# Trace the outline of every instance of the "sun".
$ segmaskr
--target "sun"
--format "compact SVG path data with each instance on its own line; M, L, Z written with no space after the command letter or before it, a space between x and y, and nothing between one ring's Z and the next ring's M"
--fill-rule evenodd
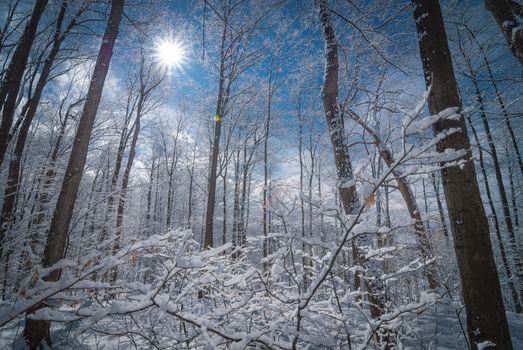
M157 40L154 50L154 56L160 66L162 66L168 69L180 68L186 63L187 59L187 52L186 48L180 40L170 37L165 37Z

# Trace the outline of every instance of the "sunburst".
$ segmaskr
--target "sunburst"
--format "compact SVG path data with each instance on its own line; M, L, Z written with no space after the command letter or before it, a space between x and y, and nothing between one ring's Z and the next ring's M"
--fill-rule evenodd
M159 65L168 69L180 69L187 61L187 50L185 45L179 40L170 36L169 36L158 39L156 42L154 50L154 57L157 61Z

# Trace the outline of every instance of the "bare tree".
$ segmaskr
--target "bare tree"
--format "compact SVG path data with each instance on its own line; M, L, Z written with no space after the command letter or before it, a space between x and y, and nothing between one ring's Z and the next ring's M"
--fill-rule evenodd
M94 69L89 89L71 153L62 187L54 213L48 235L42 265L46 267L51 266L60 260L63 256L76 198L86 160L89 142L95 118L98 108L105 80L109 67L123 11L124 4L123 0L112 0L111 12ZM51 325L49 321L27 319L24 330L24 335L30 347L35 350L43 340L50 342L49 330ZM60 275L60 270L54 270L43 278L49 281L57 281ZM39 304L27 312L31 314L45 306L44 304Z
M18 95L22 82L23 76L36 33L40 19L47 5L48 0L42 0L35 3L29 22L26 25L11 60L9 67L0 87L0 108L2 111L2 120L0 124L0 165L2 165L5 155L7 147L8 139L14 116Z
M210 165L208 191L207 205L205 217L204 248L212 247L214 238L213 232L218 160L220 149L220 143L222 124L224 119L231 108L231 101L240 94L231 95L237 79L263 55L264 47L251 49L250 45L259 32L260 23L271 11L272 6L251 18L243 17L241 27L236 28L233 20L243 6L247 6L244 1L222 1L220 12L206 0L205 3L210 5L220 20L222 28L219 47L218 92L214 120L214 133L211 145Z
M325 70L324 81L322 89L323 105L333 150L337 173L338 189L340 201L345 214L349 215L354 213L358 210L360 205L353 176L352 165L347 142L343 120L342 111L338 102L338 71L339 67L338 58L338 45L335 33L330 20L330 11L326 0L319 1L319 17L325 42ZM378 293L367 279L365 279L365 284L369 297L372 318L378 318L383 314L385 307ZM354 259L356 263L366 268L366 263L363 252L356 241L352 239L352 244ZM355 276L355 280L359 280L359 276Z
M56 20L55 30L52 47L45 61L34 92L27 104L27 108L24 108L25 115L21 116L23 119L14 149L14 154L9 163L7 184L4 195L4 201L0 218L0 242L1 242L13 218L13 213L15 206L15 199L19 187L20 175L20 166L22 157L30 127L35 116L44 88L48 82L50 73L56 57L59 52L61 44L69 33L75 26L79 17L87 8L87 3L82 4L77 12L62 32L62 25L69 3L65 0L62 4L60 11Z
M179 160L179 148L178 141L183 125L183 118L180 118L177 123L176 129L173 134L170 135L172 139L171 152L169 152L165 136L163 132L161 133L164 150L166 171L168 176L167 206L166 227L170 228L172 224L173 209L174 195L174 188L176 176L177 169L177 165Z
M489 122L486 114L486 110L482 92L480 88L477 74L472 65L471 59L465 48L461 38L458 38L458 45L466 65L468 75L474 87L474 97L478 105L479 113L486 136L493 165L498 192L500 197L505 224L510 241L512 252L515 258L516 266L516 274L520 284L523 283L523 270L520 257L521 253L518 249L511 216L508 198L501 171L501 167L496 146L493 137ZM517 313L521 313L523 309L514 289L512 292ZM476 140L481 152L481 146L478 139ZM488 187L488 177L485 176L485 180ZM509 285L514 288L512 279ZM509 279L511 279L511 274L507 271ZM491 203L492 198L488 199ZM478 136L474 135L475 139ZM482 169L484 172L484 165ZM505 254L503 251L501 254Z
M422 219L421 212L417 204L415 196L404 175L400 170L393 168L396 161L393 156L392 152L389 150L375 130L372 129L358 114L353 111L349 110L348 113L350 117L361 125L372 137L379 151L380 156L388 167L392 168L392 173L397 184L400 193L408 210L410 217L415 220L414 231L418 238L421 256L424 261L428 261L434 258L432 249L430 243L430 239ZM435 264L431 263L425 271L425 274L430 288L435 289L440 286L437 277L437 270Z
M467 316L467 328L471 346L477 348L478 344L488 340L494 342L499 348L508 349L512 348L497 272L489 236L489 228L478 187L474 165L470 160L470 145L463 116L458 119L437 121L433 127L435 134L446 133L452 128L456 128L460 131L446 136L437 146L439 153L449 149L462 150L466 152L466 158L461 166L451 166L444 169L442 174L448 212L450 217L456 255L462 284L462 288ZM413 0L412 4L416 25L425 81L429 91L428 104L431 114L437 114L448 108L461 108L461 101L458 93L442 15L439 2L428 0ZM488 284L489 288L481 287Z
M118 201L116 220L116 231L112 251L114 255L120 249L123 232L123 228L124 212L128 185L133 164L136 154L136 149L141 127L141 121L142 117L152 110L158 105L154 98L153 93L164 80L166 76L166 72L161 73L157 71L153 64L146 64L146 59L142 49L140 56L140 63L138 77L139 81L138 94L138 99L136 105L136 115L132 129L133 131L127 162L123 175ZM116 280L116 268L113 270L111 278L113 282Z
M120 133L120 139L118 145L114 168L109 186L109 192L105 214L105 219L102 227L101 236L101 241L107 239L108 232L111 221L110 218L113 212L117 186L121 170L126 147L136 125L135 123L130 127L131 120L136 110L138 99L137 86L139 77L135 75L127 80L127 97L125 100L125 110L123 122Z

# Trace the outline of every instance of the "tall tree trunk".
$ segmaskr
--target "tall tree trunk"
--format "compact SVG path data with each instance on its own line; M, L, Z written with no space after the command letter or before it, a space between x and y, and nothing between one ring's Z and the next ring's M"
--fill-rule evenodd
M376 192L376 224L379 228L382 224L382 198L381 200L382 194L379 188ZM378 154L376 174L375 178L379 178L382 174L382 160L380 156L379 158L379 154ZM379 133L379 128L377 128L377 129Z
M313 202L312 204L313 196L313 182L315 173L316 159L316 149L317 143L313 143L312 136L312 125L309 131L309 157L311 162L310 167L310 171L308 175L308 202L309 200L308 207L308 233L309 237L312 237L313 231Z
M223 211L223 215L222 236L222 244L226 244L227 228L227 176L228 168L226 164L225 167L224 172L222 177L223 181L222 203L223 207L222 209Z
M236 246L238 242L239 228L240 201L240 158L241 150L239 146L235 151L236 155L234 163L234 187L233 194L234 198L233 200L232 237L232 242L233 246Z
M146 213L146 218L145 218L147 227L150 227L152 202L152 190L154 179L155 162L155 158L154 149L153 151L152 160L152 164L149 173L149 181L147 195L146 200L147 204ZM150 232L150 230L147 231Z
M262 250L263 258L267 257L269 253L268 248L269 244L268 239L268 208L270 205L268 184L269 180L268 146L268 141L270 134L271 111L272 103L272 97L274 91L272 77L273 79L272 62L271 63L271 68L269 72L268 90L267 107L267 113L264 125L263 167L264 171L262 197L263 208L262 206L263 240L263 246ZM266 271L267 265L265 262L263 266Z
M240 208L239 221L238 228L239 226L238 239L238 244L244 248L246 244L246 239L247 213L247 197L249 174L249 165L247 161L247 144L245 141L243 149L243 159L242 174L241 193Z
M127 189L134 159L136 155L136 147L139 134L141 128L140 124L140 120L142 116L142 107L143 99L141 99L138 106L136 119L135 121L133 134L126 166L123 174L121 187L120 190L117 211L115 233L115 237L112 252L113 256L120 248L123 231L124 212L126 200ZM111 276L112 283L116 280L116 268L113 268Z
M515 285L503 241L498 218L497 213L495 209L484 161L484 153L479 140L477 133L470 116L466 116L473 135L477 148L478 148L480 169L484 179L485 187L485 191L490 210L492 215L492 219L494 224L494 228L498 243L504 269L507 276L507 279L513 302L515 306L516 312L521 313L522 306L519 300L517 289Z
M167 158L167 145L163 134L162 132L162 137L164 141L164 148L166 155L165 164L166 162L166 170L169 178L168 187L167 210L166 225L167 229L171 227L174 220L174 216L175 214L173 209L174 203L174 193L175 189L174 187L176 180L176 175L178 160L178 138L181 126L181 121L178 125L176 133L173 138L172 157L169 162Z
M211 167L209 175L209 180L207 206L205 217L204 248L213 247L214 241L214 236L213 232L214 228L214 214L216 193L217 167L219 151L222 121L224 108L223 104L225 91L225 62L226 58L225 53L225 47L228 23L226 14L224 18L223 29L220 47L220 60L219 81L219 85L215 115L214 136L212 146L211 163Z
M74 206L86 160L89 142L95 118L112 55L123 11L124 0L112 0L111 12L95 66L81 117L62 186L51 223L46 244L42 265L47 268L58 262L63 256L66 244L70 222L72 217ZM44 340L50 343L49 331L51 322L43 320L32 320L27 318L25 323L24 334L30 348L35 349ZM47 281L57 281L60 275L60 269L53 271L43 278ZM31 314L44 307L46 303L41 303L27 312ZM38 1L39 4L47 1Z
M522 24L520 20L523 16L523 9L521 5L514 0L485 0L485 6L491 13L501 30L509 47L513 54L519 61L522 66L523 64L523 29L521 28Z
M0 109L2 109L2 120L0 124L0 167L5 157L9 135L14 116L18 94L21 86L28 59L34 40L40 19L49 0L38 0L35 4L29 21L25 27L15 51L13 54L9 67L0 87Z
M439 182L434 173L431 173L430 175L435 195L438 212L440 219L440 223L445 237L448 237L448 230L445 217L444 215L444 211L440 194L439 187Z
M500 286L490 240L488 223L482 203L473 163L468 161L460 166L449 166L442 171L443 185L447 201L447 208L450 217L456 255L460 274L467 317L467 327L471 346L476 349L478 344L487 340L492 341L501 349L512 349L512 345L503 303ZM414 17L418 34L418 40L426 85L430 88L428 103L430 112L435 115L447 108L456 107L461 108L461 102L458 93L439 2L432 0L412 0ZM471 156L470 145L463 117L456 120L441 120L434 125L434 133L444 132L450 128L459 128L461 132L456 132L444 138L436 147L440 153L448 149L465 150L467 161ZM486 284L490 288L483 288Z
M193 202L193 194L194 174L194 157L191 164L191 167L189 173L189 183L188 204L188 217L187 226L188 228L192 228L192 222Z
M320 203L323 203L322 190L322 180L321 171L322 169L321 158L320 156L318 163L317 178L318 176L318 196L320 200ZM324 215L323 210L320 210L320 232L322 239L325 232L324 225Z
M8 5L7 14L4 14L4 24L0 31L0 54L4 48L6 48L5 42L9 34L10 29L14 19L17 14L17 9L20 3L20 0L11 0Z
M488 59L486 54L483 49L480 45L472 31L468 30L480 47L480 51L487 69L489 80L493 87L498 104L502 114L503 114L503 118L508 131L513 149L516 155L516 159L522 176L523 174L523 162L520 150L510 118L508 114L507 109L500 92L496 81L494 77L490 61Z
M56 174L56 162L58 158L62 144L62 141L65 136L67 124L72 112L72 109L86 100L81 98L70 105L61 123L56 141L53 146L50 158L47 166L43 170L43 175L44 179L42 188L37 195L36 202L36 216L30 223L28 229L35 225L38 230L38 226L42 224L46 216L46 206L49 201L49 193L51 186Z
M359 202L354 181L351 161L343 122L343 118L338 101L338 72L339 68L338 57L338 45L334 30L331 24L329 11L327 1L323 0L319 2L319 17L325 42L325 70L324 81L322 89L323 105L333 150L337 173L338 189L340 201L344 211L348 215L352 214L359 209ZM374 284L365 279L365 284L369 297L371 316L376 319L381 316L385 309L384 305ZM364 253L354 238L352 243L355 262L367 270L367 264L364 257Z
M300 201L301 225L300 223L301 229L301 235L302 239L305 239L305 205L303 196L304 192L304 171L303 148L303 121L301 113L301 102L299 99L298 104L298 109L299 131L299 141L298 148L299 154L300 176Z
M130 132L129 129L129 123L134 110L133 100L134 98L134 83L130 88L128 93L126 107L126 111L124 123L121 133L116 155L114 168L109 185L107 204L105 212L105 219L101 229L100 240L103 241L107 239L109 228L113 221L110 218L113 211L114 203L116 195L116 190L119 177L125 152L125 150L129 137Z
M511 195L511 201L514 218L515 230L516 232L519 231L520 224L519 221L519 210L517 202L517 196L514 178L514 165L513 161L510 156L510 152L507 147L506 151L508 167L509 182Z
M473 84L475 94L475 98L479 105L479 113L487 139L491 156L493 163L493 167L499 194L502 206L503 216L510 241L511 250L514 257L516 269L516 273L519 285L523 287L523 269L521 257L521 253L518 249L511 216L508 198L503 180L503 177L501 171L501 166L499 161L496 147L494 143L492 134L486 113L483 99L476 73L472 66L470 58L465 52L460 39L459 46L460 50L466 64L470 78ZM516 310L519 313L523 311L519 300L515 300ZM520 286L520 294L523 294Z
M389 187L387 186L386 185L384 190L385 204L385 211L384 209L385 215L385 226L387 227L391 227L390 205L389 194Z
M430 225L429 208L427 200L427 193L426 186L426 182L424 178L422 178L422 182L423 196L426 219L426 222L427 230L430 230Z
M14 150L14 154L9 163L7 182L4 195L4 201L0 218L0 243L12 223L15 205L15 200L19 185L21 175L20 168L22 157L30 127L35 116L44 88L48 82L48 78L61 45L66 36L75 25L78 18L86 8L82 6L62 34L62 25L69 3L65 0L62 4L59 14L56 21L55 30L52 47L46 59L39 77L34 93L28 102L26 111L16 142Z
M427 261L433 258L433 252L430 242L430 238L424 225L420 210L417 204L415 196L404 175L399 169L393 168L392 172L398 187L398 189L407 207L410 217L415 220L414 229L415 233L418 238L422 259ZM356 113L349 111L353 118L374 138L374 142L377 146L379 150L380 156L388 167L392 168L396 161L391 152L384 144L377 133L364 122ZM439 285L436 266L433 262L426 268L424 272L431 289L436 289Z
M169 178L167 196L168 194L167 203L166 224L166 228L170 228L172 223L173 207L173 183L174 181L173 176L170 175Z
M128 156L127 162L122 179L116 218L115 236L112 251L113 256L120 249L123 230L124 213L127 193L127 189L133 164L136 154L137 141L141 130L141 119L146 112L147 104L149 100L151 92L160 85L165 76L159 78L154 81L151 80L154 75L150 64L146 68L145 57L142 51L138 77L139 81L138 100L136 104L136 116L133 127L133 133ZM118 268L114 267L111 274L111 280L115 282Z

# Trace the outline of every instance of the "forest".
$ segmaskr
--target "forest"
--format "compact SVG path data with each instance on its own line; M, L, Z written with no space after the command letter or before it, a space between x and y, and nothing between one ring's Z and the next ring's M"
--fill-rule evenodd
M0 349L299 349L446 350L523 349L523 110L523 4L514 0L0 0Z

